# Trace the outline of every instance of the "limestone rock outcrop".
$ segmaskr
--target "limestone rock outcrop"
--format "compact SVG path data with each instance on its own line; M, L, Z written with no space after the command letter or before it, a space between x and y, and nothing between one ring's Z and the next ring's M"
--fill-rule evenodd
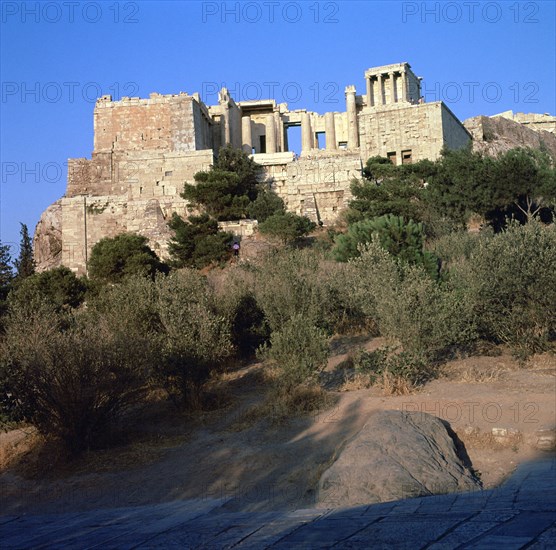
M380 411L373 414L366 424L351 440L346 443L334 462L322 475L319 482L317 502L319 507L327 508L362 505L437 494L477 490L482 487L470 470L470 462L461 443L442 420L426 413L394 411Z
M464 126L473 135L473 149L491 156L495 156L516 147L526 147L545 150L556 160L556 134L545 130L535 130L526 125L501 116L492 117L478 116L465 120Z
M33 242L35 263L38 271L43 271L61 266L62 252L62 205L60 199L52 204L43 212L39 221L36 227Z

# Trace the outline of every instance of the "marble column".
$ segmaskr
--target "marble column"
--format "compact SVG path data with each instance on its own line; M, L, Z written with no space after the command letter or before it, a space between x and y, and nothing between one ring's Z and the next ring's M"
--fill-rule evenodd
M276 153L276 132L274 118L274 114L268 114L266 118L266 153Z
M396 90L395 75L394 71L389 73L390 80L391 90L390 88L391 99L390 103L396 103Z
M274 116L274 124L276 140L276 152L281 152L285 151L284 144L284 131L282 122L280 118L280 114L276 110L273 114Z
M357 118L356 105L356 90L354 85L345 87L346 106L348 125L348 149L358 148L359 143Z
M312 132L310 116L308 112L303 112L301 116L302 152L310 151L312 148Z
M337 146L335 128L335 116L333 112L326 112L325 115L325 124L326 146L326 150L336 150Z
M371 107L374 106L373 89L372 84L371 77L367 77L366 80L366 95L367 107Z
M402 71L401 76L401 97L402 101L407 102L408 100L407 79L407 73L405 67Z
M249 116L242 116L242 148L245 153L250 155L252 152L252 139L251 120Z
M384 105L385 101L383 87L383 78L382 74L378 74L377 77L377 88L378 104L383 105Z
M229 110L224 110L221 117L220 121L221 127L221 143L223 147L230 143L229 120Z
M221 108L222 115L220 120L221 126L221 141L222 147L231 143L230 111L229 102L229 93L226 88L222 88L219 93L219 104Z

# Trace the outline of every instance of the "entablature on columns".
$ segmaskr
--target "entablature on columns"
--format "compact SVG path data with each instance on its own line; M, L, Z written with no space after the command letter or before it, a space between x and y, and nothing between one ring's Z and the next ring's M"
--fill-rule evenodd
M421 78L416 76L411 69L408 62L399 63L370 68L365 71L366 89L366 106L370 108L395 103L409 103L414 104L418 103L421 97L420 84Z

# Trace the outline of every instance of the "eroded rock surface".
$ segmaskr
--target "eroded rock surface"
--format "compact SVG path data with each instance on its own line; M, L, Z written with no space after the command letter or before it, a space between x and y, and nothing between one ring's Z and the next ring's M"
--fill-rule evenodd
M462 445L445 422L429 414L417 412L389 411L379 411L374 414L354 438L346 443L334 462L321 476L318 491L318 505L326 508L361 505L429 495L449 493L480 489L481 485L469 469L471 465Z
M62 208L61 199L52 204L43 212L39 221L36 227L33 241L34 255L37 271L43 271L57 267L61 265L62 253Z
M533 128L515 121L502 117L478 116L465 120L464 126L473 135L473 149L491 156L496 156L514 148L523 147L543 150L549 153L552 157L556 159L556 134L548 131Z

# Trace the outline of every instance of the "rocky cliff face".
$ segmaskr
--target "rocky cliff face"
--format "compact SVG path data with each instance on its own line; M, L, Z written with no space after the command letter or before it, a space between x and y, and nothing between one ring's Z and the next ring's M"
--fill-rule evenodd
M473 137L473 149L491 156L495 156L516 147L526 147L544 150L550 154L552 158L556 161L556 134L542 130L536 130L512 120L502 117L494 117L478 116L465 120L464 125Z
M60 199L48 207L43 213L36 227L33 242L35 263L37 271L44 271L61 266L62 250L62 207Z

